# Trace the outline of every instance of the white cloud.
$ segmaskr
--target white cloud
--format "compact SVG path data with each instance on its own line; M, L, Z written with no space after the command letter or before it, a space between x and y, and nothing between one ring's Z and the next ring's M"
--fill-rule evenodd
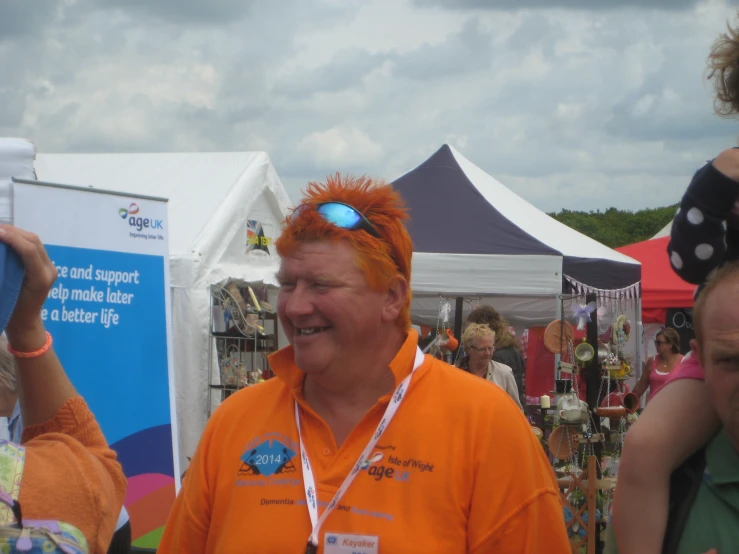
M415 0L419 6L438 6L458 10L472 9L497 11L498 10L518 10L530 8L543 9L564 8L582 10L619 10L631 7L640 9L679 10L694 6L699 2L695 0L622 0L618 2L605 2L601 0Z
M326 168L357 167L374 164L382 158L384 152L382 146L374 141L363 131L355 127L334 127L325 131L311 133L298 142L298 150L302 153L311 157L319 168Z

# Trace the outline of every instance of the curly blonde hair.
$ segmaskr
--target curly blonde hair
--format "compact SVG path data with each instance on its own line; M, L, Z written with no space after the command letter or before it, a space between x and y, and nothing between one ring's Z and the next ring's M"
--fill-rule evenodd
M465 350L468 350L473 341L478 337L483 337L492 336L495 342L496 332L489 327L489 325L485 324L470 323L466 328L462 336L462 343Z
M708 79L713 81L715 92L714 108L717 115L724 117L732 117L739 114L739 28L734 28L727 22L727 32L720 35L714 43L708 58L708 64L709 70Z
M496 333L496 344L499 349L511 346L521 349L516 339L509 331L509 324L501 314L491 306L486 304L480 304L471 311L467 318L467 324L475 323L480 324L485 324Z

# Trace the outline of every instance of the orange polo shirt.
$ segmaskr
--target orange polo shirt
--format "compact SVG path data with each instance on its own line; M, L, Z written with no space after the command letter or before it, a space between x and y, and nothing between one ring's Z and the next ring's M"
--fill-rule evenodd
M369 466L361 471L322 527L318 552L322 554L325 532L379 537L379 553L502 554L570 554L557 485L546 457L519 408L500 387L427 356L414 375L404 400L374 450ZM291 346L271 356L270 363L278 378L240 391L221 405L209 421L166 526L158 554L304 554L311 527L302 478L298 432L294 418L294 401L299 402L304 439L314 474L320 507L329 503L372 436L392 395L382 396L338 449L330 429L302 398L303 373L295 366ZM391 365L397 384L411 372L416 351L417 334L412 330Z

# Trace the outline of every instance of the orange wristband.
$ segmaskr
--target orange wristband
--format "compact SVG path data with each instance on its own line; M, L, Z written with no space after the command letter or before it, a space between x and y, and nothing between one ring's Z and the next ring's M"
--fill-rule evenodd
M52 337L50 333L46 331L46 341L44 345L39 349L31 352L21 352L14 349L8 345L7 348L10 353L17 358L30 359L39 357L46 353L50 348L52 344Z

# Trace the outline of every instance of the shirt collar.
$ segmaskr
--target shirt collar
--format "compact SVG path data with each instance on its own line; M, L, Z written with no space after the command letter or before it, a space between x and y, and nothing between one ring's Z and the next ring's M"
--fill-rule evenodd
M295 364L293 348L291 344L268 357L270 367L277 377L292 390L301 391L305 373ZM418 341L418 332L410 328L403 344L390 364L390 368L394 375L396 386L413 370Z
M490 360L488 366L487 376L487 380L492 380L494 371L495 371L495 362L492 360Z
M709 444L706 449L706 461L707 469L710 474L710 480L712 484L718 485L739 483L739 455L732 444L725 427L723 427L716 436Z

